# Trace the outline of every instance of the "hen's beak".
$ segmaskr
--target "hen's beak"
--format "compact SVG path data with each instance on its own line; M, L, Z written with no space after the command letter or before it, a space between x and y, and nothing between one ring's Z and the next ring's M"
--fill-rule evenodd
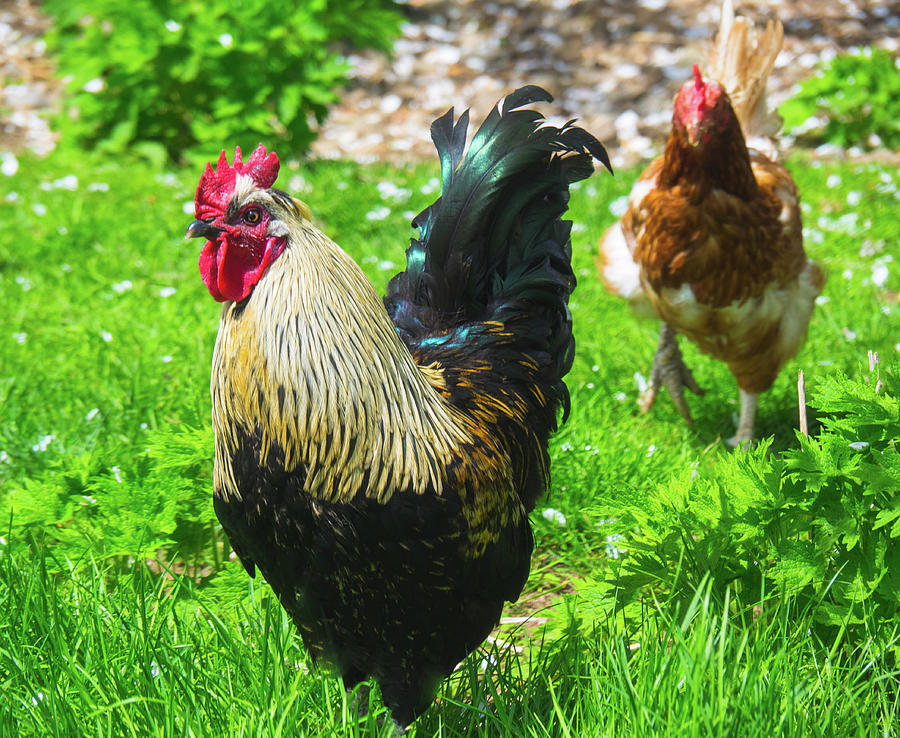
M213 225L205 220L195 220L189 225L184 238L202 237L214 242L225 229Z

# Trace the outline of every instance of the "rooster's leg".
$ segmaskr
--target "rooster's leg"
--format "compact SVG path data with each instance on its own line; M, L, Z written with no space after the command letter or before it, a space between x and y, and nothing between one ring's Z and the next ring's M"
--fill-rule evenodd
M677 340L677 333L671 325L663 322L661 327L659 343L654 359L647 390L640 396L639 403L642 412L650 411L661 386L666 386L676 408L686 422L691 423L692 419L684 394L684 386L700 396L705 393L697 384L691 372L684 363Z
M740 415L736 435L728 439L727 443L731 446L736 448L747 442L752 442L755 417L758 402L759 394L749 393L740 388Z

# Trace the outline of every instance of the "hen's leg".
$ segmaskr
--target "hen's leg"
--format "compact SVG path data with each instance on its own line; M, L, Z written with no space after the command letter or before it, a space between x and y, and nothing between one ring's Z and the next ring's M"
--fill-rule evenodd
M654 358L647 390L640 396L639 403L642 412L650 411L661 386L665 386L669 393L677 410L688 423L693 422L684 395L684 387L701 396L705 392L698 386L691 372L684 363L677 340L677 333L669 324L662 322L659 343Z
M733 447L738 447L743 443L748 441L752 443L755 417L758 402L759 394L746 392L740 388L740 415L736 435L728 439L727 443Z

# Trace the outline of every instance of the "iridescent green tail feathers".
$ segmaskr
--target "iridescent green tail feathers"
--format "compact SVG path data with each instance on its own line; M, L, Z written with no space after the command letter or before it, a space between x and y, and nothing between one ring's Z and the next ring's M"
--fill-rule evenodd
M570 367L574 346L567 298L576 285L571 265L570 222L561 219L569 201L569 185L593 174L593 158L610 167L606 150L596 138L570 121L559 128L545 123L542 113L521 107L534 102L552 102L552 96L537 86L527 86L513 92L494 108L474 136L466 153L465 146L469 115L465 111L454 124L452 109L432 124L431 133L441 161L442 196L413 220L420 233L407 250L407 269L391 280L385 302L397 329L411 348L436 340L477 340L479 324L502 323L520 339L518 348L546 365L545 380L565 393L561 380Z

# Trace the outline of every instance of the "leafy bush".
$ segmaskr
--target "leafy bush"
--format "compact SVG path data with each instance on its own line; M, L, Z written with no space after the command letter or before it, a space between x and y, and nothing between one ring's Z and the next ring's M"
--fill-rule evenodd
M881 49L866 48L855 53L840 55L820 67L816 74L801 82L798 94L783 104L779 112L783 116L786 129L797 135L810 135L844 147L851 146L900 148L900 69L891 54Z
M853 381L838 373L824 379L811 395L811 405L820 412L821 430L816 438L799 435L799 448L772 455L769 440L748 452L719 459L709 471L698 466L644 494L633 492L623 503L621 498L607 502L630 552L607 582L591 585L607 592L614 583L625 606L644 601L647 587L655 585L688 600L709 574L724 592L725 584L738 583L745 602L757 602L767 593L795 596L813 608L815 621L824 626L841 626L886 644L894 641L900 613L900 522L900 377L893 371L877 372Z
M47 40L59 55L59 72L68 78L68 104L59 122L64 132L86 146L117 151L137 142L149 153L163 148L170 158L180 159L194 147L204 146L203 157L211 150L238 144L251 149L260 141L289 143L297 154L307 149L315 136L314 121L323 121L329 104L337 100L335 89L344 83L348 64L334 49L338 41L388 51L401 19L390 0L309 0L297 4L288 0L192 0L185 2L146 0L46 0L44 7L57 21Z

